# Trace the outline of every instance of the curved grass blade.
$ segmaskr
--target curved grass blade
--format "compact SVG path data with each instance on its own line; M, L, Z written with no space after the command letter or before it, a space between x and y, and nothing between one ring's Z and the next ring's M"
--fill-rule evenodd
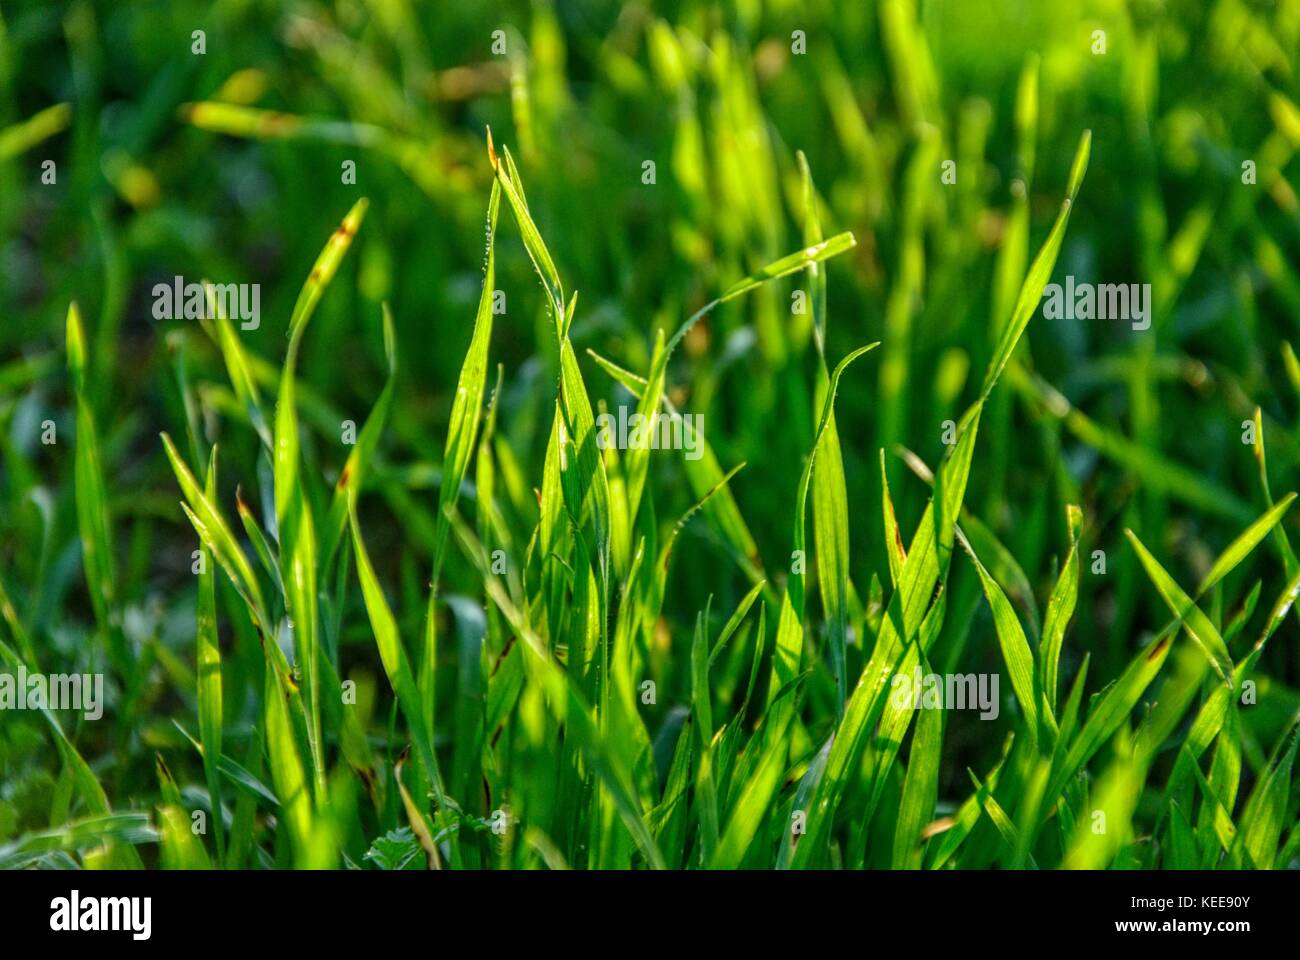
M1003 329L988 368L981 393L982 398L987 398L1013 354L1030 320L1039 307L1043 291L1051 276L1062 245L1073 205L1087 169L1091 144L1091 131L1086 129L1080 137L1067 183L1066 194L1055 222L1026 275L1010 319Z
M204 493L167 434L162 432L161 437L166 454L186 500L182 505L203 542L226 572L232 583L244 599L256 626L266 635L273 629L258 581L251 566L213 500ZM267 648L278 650L278 646L272 642Z
M804 573L793 573L788 581L779 622L769 690L769 704L773 703L779 690L794 680L799 672L803 652L804 588ZM810 453L804 465L796 497L796 511L793 539L794 556L803 556L805 552L805 515L808 490L817 455L831 419L836 394L841 376L850 363L876 347L879 343L871 343L852 351L837 364L830 378L819 422Z
M1137 552L1144 568L1171 611L1183 624L1192 638L1207 656L1213 669L1228 686L1232 687L1233 663L1220 634L1209 619L1155 559L1132 531L1126 529L1125 533Z
M1007 666L1013 689L1025 720L1029 734L1031 748L1040 740L1040 688L1034 665L1034 658L1023 629L1004 593L985 568L964 536L959 532L957 536L974 563L991 609L1002 655ZM1047 728L1046 732L1055 733L1055 722L1050 713L1044 710L1041 721Z
M301 671L306 691L307 732L316 796L322 800L326 792L324 755L321 728L318 651L320 627L317 580L319 571L314 520L299 479L299 442L296 396L296 364L303 336L316 307L350 247L367 210L368 202L364 197L356 202L319 254L297 298L289 323L289 344L276 402L274 437L274 472L275 512L280 543L280 564L297 665Z
M1296 498L1296 493L1292 492L1288 494L1254 522L1226 548L1203 578L1197 590L1197 596L1202 596L1240 564L1251 551L1277 526Z
M1044 799L1043 810L1050 810L1066 784L1114 733L1129 715L1143 693L1159 672L1171 650L1174 631L1178 628L1176 622L1163 632L1148 647L1138 652L1119 679L1106 689L1088 715L1077 737L1054 772Z
M376 577L356 517L354 500L349 505L349 516L356 566L365 605L384 669L407 723L409 735L416 747L416 756L425 777L433 789L440 812L448 809L442 779L434 752L430 728L423 715L423 703L394 617Z
M548 296L549 304L557 325L557 342L565 338L567 330L564 320L566 302L563 289L555 263L529 211L509 148L503 146L504 163L497 157L489 128L487 135L487 144L490 160L499 183L519 227L526 250Z

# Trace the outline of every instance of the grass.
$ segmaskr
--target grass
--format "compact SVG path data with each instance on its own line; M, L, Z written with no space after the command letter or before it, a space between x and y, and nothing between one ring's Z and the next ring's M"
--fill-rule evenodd
M1299 867L1300 570L1291 547L1300 383L1287 317L1295 299L1297 120L1293 8L1174 4L1153 12L1101 2L1069 12L888 0L857 10L750 9L692 1L661 17L634 3L617 18L532 4L500 14L339 7L111 9L85 2L0 12L0 222L12 238L0 357L0 657L5 671L103 674L104 717L59 710L6 711L0 730L0 864L6 867L439 868L1267 869ZM1065 278L1151 284L1151 327L1044 316L1043 291ZM990 716L893 694L913 672L1000 680ZM677 428L684 450L603 445L600 419L623 408ZM205 283L205 318L156 319L149 290L176 275ZM260 283L261 325L223 314L218 283Z

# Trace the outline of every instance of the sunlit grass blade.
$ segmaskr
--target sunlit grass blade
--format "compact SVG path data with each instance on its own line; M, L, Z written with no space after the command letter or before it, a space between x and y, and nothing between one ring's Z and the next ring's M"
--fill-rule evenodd
M96 850L108 845L120 845L129 850L138 865L139 859L133 847L156 843L158 839L157 831L151 826L148 814L141 812L101 813L47 829L26 834L0 846L0 869L15 870L56 862L50 855L80 853L89 858Z
M1011 357L1030 320L1039 307L1044 287L1049 281L1061 248L1073 206L1088 166L1091 144L1091 130L1085 130L1080 138L1072 165L1060 211L1043 245L1027 272L1010 319L1004 328L987 370L982 391L982 397L988 397Z
M185 499L183 506L201 539L225 571L233 584L245 600L255 624L268 638L275 627L270 620L257 577L215 502L205 494L168 435L164 432L161 436L165 450Z
M471 339L459 375L451 412L443 460L430 595L426 618L425 636L416 680L430 717L433 712L433 685L437 645L436 628L436 610L437 594L450 527L450 514L455 509L475 446L481 418L493 321L493 300L495 293L495 266L496 232L502 185L502 180L494 180L488 204L486 219L486 263Z
M356 202L319 254L297 298L289 324L289 343L277 397L274 431L274 483L276 516L280 545L279 558L288 614L290 619L297 667L301 670L306 693L307 732L315 792L320 799L325 794L325 764L321 730L318 650L320 629L317 580L319 574L315 525L310 506L299 479L300 462L296 396L296 368L302 338L318 303L350 247L369 204L364 197Z
M563 289L555 263L531 215L508 148L503 146L505 163L496 155L489 129L487 137L487 147L496 177L518 224L526 250L548 296L548 304L557 325L557 341L565 335L564 321L566 302Z
M212 864L187 813L178 787L162 756L158 755L155 763L163 803L157 808L160 827L160 858L163 869L170 870L197 869L211 869Z
M793 680L799 671L803 650L804 620L804 573L796 572L790 577L779 623L769 691L769 704L774 700L778 691ZM836 394L840 379L849 364L879 344L871 343L852 351L837 364L830 378L813 446L805 463L797 492L792 555L802 565L806 549L805 536L805 514L808 492L819 449L831 419Z
M221 813L221 795L218 763L222 753L223 711L222 667L217 618L215 564L208 564L205 554L205 564L199 575L196 620L196 671L200 737L203 745L203 765L209 793L218 862L224 861L224 829ZM217 472L214 446L208 468L205 495L210 500L216 500Z
M733 869L739 867L762 822L767 816L772 799L779 786L784 769L787 746L785 726L791 722L793 713L784 711L767 738L768 746L757 766L745 784L731 812L709 865L711 869Z
M115 590L116 578L108 502L102 462L92 409L86 394L86 342L79 309L73 302L67 312L67 345L68 367L76 398L76 433L74 455L76 510L82 548L84 571L97 621L107 641L117 669L125 671L129 666L126 646L120 639L115 619Z
M269 667L265 672L264 701L265 734L274 788L292 843L295 865L304 865L308 862L313 816L312 803L305 773L294 734L291 716L289 680L277 669Z
M1046 793L1045 808L1049 809L1065 785L1115 732L1129 715L1141 696L1159 672L1169 654L1177 624L1174 624L1134 657L1121 677L1105 690L1094 704L1062 762L1058 764Z
M1125 530L1126 534L1137 552L1147 573L1174 615L1182 621L1189 634L1205 653L1216 673L1231 687L1232 681L1233 663L1220 634L1209 619L1155 559L1131 530Z
M1003 766L1014 742L1014 733L1005 742L1000 758L973 795L969 796L961 805L944 830L931 848L931 858L927 865L932 869L940 869L950 860L967 839L983 814L985 799L996 789Z
M377 579L356 518L355 503L349 503L349 516L356 566L365 605L385 673L388 678L408 727L408 732L416 748L416 756L425 777L434 791L440 814L447 809L442 780L434 750L429 725L424 718L422 701L397 624Z
M879 451L882 483L882 511L884 520L885 544L891 584L897 589L901 573L906 561L906 553L891 496L885 466L885 456L883 448Z
M273 451L273 438L256 380L251 369L250 359L236 330L234 321L225 316L223 299L218 297L212 284L205 283L204 290L209 309L213 318L210 325L210 334L215 338L223 357L233 391L245 410L250 421L269 454Z
M892 860L892 869L916 869L922 865L922 829L932 818L938 793L938 784L943 732L943 711L939 709L921 709L913 736L895 830ZM930 667L923 656L921 663L922 674L930 674Z
M773 262L731 285L721 295L698 310L683 323L669 340L661 361L665 364L675 349L699 320L718 306L741 296L768 281L780 278L807 268L811 264L822 262L852 249L857 244L852 232L843 232L825 240L789 254Z
M453 528L467 556L483 577L488 594L522 642L527 655L525 661L530 679L541 686L550 709L557 719L564 722L610 795L617 812L648 864L657 869L663 868L664 861L638 802L619 771L609 747L601 736L591 707L565 671L552 657L542 641L507 594L498 577L490 575L490 564L479 543L463 522L453 521Z
M30 149L67 128L72 119L72 108L70 103L59 103L44 109L25 120L0 130L0 161L6 160Z
M911 707L892 706L884 694L895 671L910 672L917 649L909 644L917 636L937 583L946 575L951 549L954 521L964 498L982 403L977 402L963 419L953 450L941 466L935 499L943 504L937 509L933 500L923 515L900 575L900 584L889 604L875 648L849 700L834 738L825 773L815 792L809 813L809 833L797 848L792 865L803 868L819 853L831 827L833 816L869 732L885 710L890 712L890 727L896 730L905 716L910 717ZM871 791L878 799L880 779ZM937 523L936 516L948 518Z
M1279 839L1288 822L1293 764L1300 740L1300 722L1293 722L1284 735L1248 800L1240 822L1239 836L1243 851L1251 866L1260 869L1272 869L1277 859Z
M734 559L754 583L765 580L756 542L730 490L719 485L725 474L706 436L695 431L694 425L684 420L682 429L693 433L693 445L701 451L698 459L683 458L682 462L694 496L703 499L711 490L718 490L718 494L710 499L705 513L717 527L725 541L732 548ZM639 398L644 397L647 380L627 370L589 349L588 354L612 377ZM665 394L661 399L668 414L675 418L681 416ZM775 605L775 595L767 590L768 599Z
M1021 845L1019 831L1000 803L995 799L991 790L985 789L973 772L968 769L968 774L976 788L977 795L984 811L993 823L1001 837L1006 850L1014 850ZM1032 857L1029 864L1033 864Z
M1034 658L1021 625L1004 593L987 571L964 536L959 533L958 537L967 551L978 572L986 597L992 610L996 632L1014 692L1023 714L1032 744L1038 742L1040 735L1040 706L1043 706L1042 721L1046 726L1046 732L1055 733L1055 721L1040 699L1040 680L1035 671Z
M720 632L718 637L710 651L708 662L710 666L715 662L724 649L728 641L733 635L747 615L765 584L760 582L752 588L741 601Z
M1260 408L1256 406L1254 414L1255 443L1253 449L1257 463L1261 486L1267 503L1272 507L1274 502L1269 481L1263 416ZM1300 563L1297 559L1284 527L1280 525L1274 529L1277 546L1282 556L1287 576L1292 578L1300 567ZM1295 362L1295 357L1288 343L1287 350L1289 374Z
M1055 711L1057 703L1057 681L1060 657L1066 630L1075 610L1079 589L1079 534L1082 523L1082 512L1078 506L1067 505L1066 509L1070 543L1070 549L1048 602L1040 643L1039 669L1044 693L1049 709Z
M1228 546L1205 575L1197 589L1197 596L1203 595L1240 564L1251 551L1278 525L1296 497L1296 493L1289 493L1268 511L1253 523Z

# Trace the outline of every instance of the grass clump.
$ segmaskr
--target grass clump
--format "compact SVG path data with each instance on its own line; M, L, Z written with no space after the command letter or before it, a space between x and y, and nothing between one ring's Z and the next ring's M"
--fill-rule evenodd
M807 61L778 10L742 16L690 2L670 21L634 5L620 23L575 25L544 4L518 14L501 60L446 47L492 27L472 11L423 49L413 7L363 26L303 9L278 23L306 59L307 93L285 104L270 89L295 71L234 65L280 48L254 31L138 99L87 67L129 132L88 99L0 117L0 176L30 179L45 148L65 150L57 223L14 248L44 262L42 283L16 290L0 376L0 658L6 671L103 674L108 697L102 721L51 709L8 715L0 732L0 866L195 868L1288 868L1300 863L1295 635L1300 574L1290 542L1300 368L1274 316L1294 297L1287 177L1299 139L1286 50L1263 44L1271 114L1240 122L1261 72L1217 47L1159 60L1198 34L1190 12L1112 24L1112 59L1081 59L1082 14L1038 12L945 30L961 12L896 0L835 20L809 13ZM1074 328L1041 311L1045 289L1064 275L1115 278L1128 262L1152 288L1150 328ZM205 315L139 324L155 276L181 270L204 277ZM669 426L685 450L605 443L601 420L619 411ZM75 64L117 31L149 28L156 13L121 12L98 31L84 4L68 23ZM266 280L262 327L223 314L218 281ZM898 692L910 677L937 677L938 690L993 690L981 712ZM1297 33L1289 13L1222 6L1218 15L1260 36ZM1256 181L1224 179L1225 150L1250 142ZM59 263L60 244L95 252L100 270L87 279ZM233 215L193 186L228 170ZM0 222L31 217L41 201L0 197ZM175 54L143 41L136 70L160 70ZM1008 49L974 51L963 40L1000 28ZM0 37L41 37L39 17Z

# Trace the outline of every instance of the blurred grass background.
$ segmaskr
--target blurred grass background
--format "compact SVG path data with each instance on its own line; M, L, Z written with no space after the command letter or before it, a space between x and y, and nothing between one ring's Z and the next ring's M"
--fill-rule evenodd
M851 579L863 601L887 568L880 508L880 448L903 529L914 529L930 493L898 454L905 447L933 467L943 454L942 427L972 400L1026 266L1056 211L1080 129L1092 129L1092 160L1053 279L1153 285L1154 323L1143 333L1120 321L1034 320L1001 391L989 403L966 503L1011 555L998 577L1021 610L1041 609L1070 543L1063 505L1083 506L1081 594L1061 676L1090 652L1092 678L1113 679L1167 615L1122 534L1131 527L1186 584L1197 580L1232 536L1267 507L1257 448L1242 443L1243 424L1261 408L1269 485L1279 495L1296 485L1300 372L1289 346L1300 311L1300 224L1293 184L1300 161L1300 0L1088 0L1078 3L936 0L433 4L389 0L140 2L0 2L0 536L0 582L13 605L4 618L39 646L43 662L90 669L95 616L84 586L73 489L73 405L63 357L64 314L75 299L87 319L89 372L116 543L117 601L139 675L110 679L113 730L85 728L77 739L116 804L146 804L157 789L153 754L164 752L184 782L201 782L201 765L172 721L193 730L194 541L157 433L185 434L178 370L190 386L209 439L222 443L221 501L258 497L255 434L240 424L219 353L193 321L154 321L151 288L174 277L261 285L261 328L240 334L248 351L278 369L295 296L323 241L359 196L371 199L365 229L318 312L299 361L304 455L321 491L347 459L338 424L363 421L386 378L380 304L391 304L401 356L395 399L363 510L371 553L407 637L418 637L425 606L443 436L482 281L484 203L492 180L484 129L516 154L534 215L579 306L572 332L592 399L615 406L629 397L583 352L587 347L638 373L648 370L655 329L669 330L728 284L803 243L798 150L809 158L825 232L854 231L858 247L828 264L827 356L879 339L882 348L844 376L836 411L851 510ZM790 314L794 276L719 309L691 333L668 372L669 394L680 409L701 414L723 469L746 463L730 484L774 583L784 582L798 475L815 430L813 316ZM497 285L508 298L490 352L505 373L497 420L505 509L525 541L533 523L558 369L549 316L523 247L508 230L497 247ZM699 610L731 611L751 585L709 522L694 521L674 552L659 656L660 703L689 696L688 636ZM0 726L0 840L47 824L59 768L37 719L8 716ZM1264 657L1259 705L1244 712L1244 753L1257 770L1300 705L1297 624L1289 620ZM997 671L1000 655L974 569L955 563L936 669ZM964 796L999 746L979 725L953 722L940 773L939 797ZM1258 551L1206 604L1225 620L1259 578L1271 599L1286 580L1281 539ZM248 740L254 721L256 645L237 623L242 651L227 667L227 715ZM378 677L369 629L354 589L340 618L342 673ZM652 474L659 518L675 517L695 502L677 460L659 456ZM446 593L478 595L478 573L457 561L443 573ZM814 715L834 711L825 677L807 691ZM59 443L40 443L42 421L55 421ZM956 184L940 181L946 160L956 161ZM729 675L748 667L739 645Z

